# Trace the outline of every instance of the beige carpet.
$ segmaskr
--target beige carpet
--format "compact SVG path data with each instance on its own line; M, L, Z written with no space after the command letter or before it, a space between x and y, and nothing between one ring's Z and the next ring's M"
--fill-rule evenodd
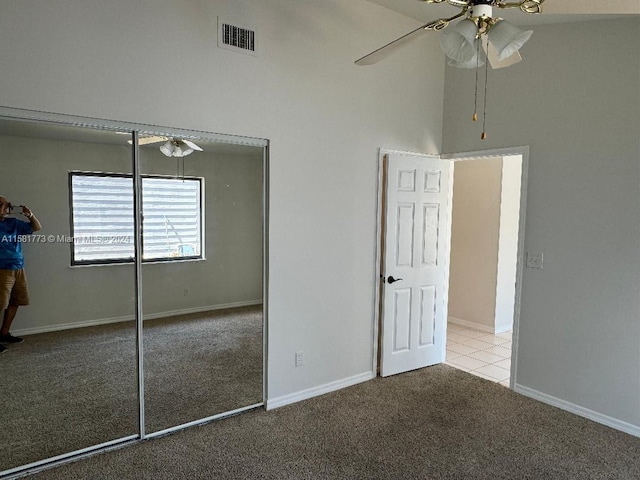
M501 386L444 365L440 365L384 379L380 378L316 398L271 411L258 410L88 458L39 473L32 478L40 480L106 479L279 479L385 479L392 480L427 479L486 480L619 479L640 479L640 439L524 397Z
M138 433L138 418L135 327L133 322L121 323L27 336L22 344L12 345L0 358L1 397L0 420L0 471ZM152 432L262 401L262 307L246 307L146 321L144 328L145 365L146 431Z

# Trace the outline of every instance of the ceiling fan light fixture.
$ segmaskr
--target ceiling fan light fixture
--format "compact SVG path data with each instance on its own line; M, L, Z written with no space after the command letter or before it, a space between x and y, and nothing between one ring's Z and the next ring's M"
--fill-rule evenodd
M459 22L452 28L443 30L440 35L440 41L441 47L447 57L455 62L464 63L471 61L477 53L477 37L478 29L476 23L469 19L464 19Z
M520 49L529 39L533 33L531 30L525 31L509 23L504 20L500 20L493 25L489 31L488 36L490 44L495 48L498 60L504 60L510 57Z
M175 139L171 139L159 148L161 152L165 155L169 157L176 157L180 158L188 155L196 151L203 151L203 149L194 143L188 140L183 140L173 138Z
M166 156L170 157L175 155L174 154L175 148L176 148L171 140L169 140L163 145L159 147L160 151Z

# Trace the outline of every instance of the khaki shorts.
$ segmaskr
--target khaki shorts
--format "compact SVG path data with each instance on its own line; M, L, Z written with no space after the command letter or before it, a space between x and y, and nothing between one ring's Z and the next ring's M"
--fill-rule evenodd
M0 311L5 309L10 305L23 306L29 304L29 295L26 276L23 269L13 270L0 269Z

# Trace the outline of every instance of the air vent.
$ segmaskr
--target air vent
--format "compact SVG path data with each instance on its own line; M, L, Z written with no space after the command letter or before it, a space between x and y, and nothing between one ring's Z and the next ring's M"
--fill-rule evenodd
M256 33L255 29L249 28L245 26L241 26L236 23L231 23L218 18L218 46L224 48L252 55L257 55L257 50Z

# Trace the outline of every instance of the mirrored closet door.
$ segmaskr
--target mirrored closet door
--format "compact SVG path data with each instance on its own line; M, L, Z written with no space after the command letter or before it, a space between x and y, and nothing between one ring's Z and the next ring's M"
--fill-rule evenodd
M263 148L222 144L203 137L140 133L140 148L142 216L142 292L144 327L145 428L149 434L260 403L263 397Z
M264 324L266 140L173 130L155 134L136 124L89 119L0 107L0 204L0 271L22 266L28 280L28 298L23 294L8 299L8 310L18 307L9 332L16 338L0 337L0 394L4 402L0 411L0 477L16 474L132 440L138 440L260 406L264 398ZM23 257L24 265L14 262Z
M136 438L138 431L138 400L135 308L136 304L132 230L133 224L132 204L133 194L131 146L126 142L128 136L104 130L0 119L0 154L1 158L0 195L15 208L12 214L2 216L0 223L0 269L19 268L15 262L16 242L21 249L28 286L29 306L19 304L9 332L24 341L3 338L0 368L2 407L0 411L0 471L8 471L71 452L125 438ZM14 297L9 300L9 310L27 299ZM118 172L110 182L102 172ZM41 230L31 233L37 223L41 223Z

